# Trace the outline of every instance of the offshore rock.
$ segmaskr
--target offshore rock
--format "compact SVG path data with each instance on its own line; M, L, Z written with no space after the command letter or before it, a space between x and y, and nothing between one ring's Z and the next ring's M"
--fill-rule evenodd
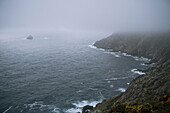
M26 38L29 40L33 40L33 36L31 35L30 35Z

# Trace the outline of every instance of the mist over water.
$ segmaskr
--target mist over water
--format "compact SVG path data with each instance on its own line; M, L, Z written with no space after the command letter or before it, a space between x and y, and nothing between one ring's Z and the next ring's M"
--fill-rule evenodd
M169 0L106 0L26 0L0 0L0 83L0 112L5 113L73 113L80 112L83 106L88 105L94 106L106 98L114 96L126 91L127 88L131 80L140 74L145 74L136 69L145 69L149 66L143 63L150 61L147 59L138 57L119 52L111 52L108 50L98 49L91 44L96 41L106 37L113 33L118 32L166 32L170 30L170 12L170 4ZM26 39L30 35L34 36L32 40Z
M23 31L23 30L27 31L44 30L51 31L62 30L78 32L82 31L95 32L109 32L110 34L114 32L125 31L170 31L170 12L169 14L170 8L170 4L169 0L127 0L129 1L123 0L64 0L29 0L25 1L21 0L17 0L13 1L9 0L1 0L0 3L0 30L14 31L16 30Z
M28 40L22 36L14 36L12 41L4 38L0 40L0 78L0 88L1 92L0 97L0 111L3 112L9 109L8 113L25 112L23 113L36 112L40 112L44 113L53 112L62 112L75 113L75 111L80 111L83 106L88 104L95 106L96 103L101 102L105 98L111 97L125 91L128 86L128 83L135 77L139 75L131 72L132 69L137 68L147 68L147 66L143 66L140 64L145 62L143 61L137 61L133 58L129 57L119 54L120 57L117 57L111 54L108 54L103 51L96 49L90 47L89 45L93 43L99 37L88 37L81 39L76 37L74 41L70 37L71 35L67 36L63 35L63 36L55 34L57 35L49 36L40 35L34 36L34 40Z

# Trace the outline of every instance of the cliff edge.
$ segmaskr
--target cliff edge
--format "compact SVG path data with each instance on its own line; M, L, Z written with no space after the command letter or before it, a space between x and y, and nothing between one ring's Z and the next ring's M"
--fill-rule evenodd
M94 108L89 111L84 109L84 113L170 113L170 33L166 33L144 34L139 34L135 33L133 34L127 33L123 33L125 34L114 34L106 38L96 42L94 45L95 46L99 48L107 49L111 49L114 51L118 51L125 52L132 55L146 57L151 59L151 62L155 62L155 65L146 70L146 74L145 75L141 75L136 78L132 80L126 92L120 94L120 95L110 98L106 99L101 103L97 104L95 108Z

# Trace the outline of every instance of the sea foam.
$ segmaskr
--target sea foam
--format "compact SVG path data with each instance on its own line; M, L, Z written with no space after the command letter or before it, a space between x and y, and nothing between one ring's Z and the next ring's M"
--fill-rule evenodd
M82 108L87 105L89 105L95 107L96 105L97 104L103 101L102 100L102 99L98 101L88 101L86 100L82 101L78 101L71 104L75 106L75 108L71 108L64 111L67 113L75 113L80 112L81 113L82 112Z
M133 59L137 61L149 62L152 60L144 57L133 56L127 53L121 52L122 51L116 52L112 52L115 50L111 49L106 50L101 48L97 48L96 45L95 47L93 42L92 44L88 46L91 48L96 49L103 51L104 51L104 53L110 54L116 56L114 57L119 57L123 56L135 58Z
M116 90L115 91L125 92L127 90L124 88L119 88Z
M130 77L121 77L119 78L112 78L106 79L104 80L111 81L122 79L126 79Z
M46 105L41 101L36 102L38 101L33 102L35 103L29 104L24 104L25 108L28 108L30 110L38 109L42 111L49 109L48 110L60 109L58 108L54 105Z
M3 112L3 113L7 113L12 107L11 105L10 107Z
M131 71L132 73L142 75L146 73L139 71L136 69L132 69Z

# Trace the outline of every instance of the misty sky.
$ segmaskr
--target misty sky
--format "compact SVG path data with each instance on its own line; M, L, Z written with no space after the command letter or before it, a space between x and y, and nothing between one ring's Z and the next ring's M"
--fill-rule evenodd
M170 30L170 0L0 0L0 30L9 29L43 29L47 30L54 29L61 29L85 31L107 31L111 32L125 30Z

